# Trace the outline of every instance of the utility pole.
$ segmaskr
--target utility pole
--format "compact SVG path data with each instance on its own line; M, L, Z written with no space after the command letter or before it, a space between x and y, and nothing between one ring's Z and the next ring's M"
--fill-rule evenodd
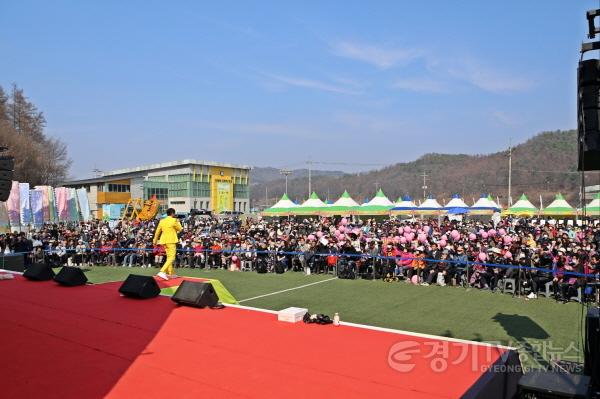
M311 186L311 165L314 163L311 161L307 161L308 169L308 197L309 199L312 193Z
M292 172L291 170L287 169L281 169L279 173L285 176L285 193L287 196L288 192L288 174L289 176Z
M507 198L508 207L512 206L511 188L512 176L512 150L511 141L509 138L509 162L508 183L508 200Z
M265 186L265 208L263 209L267 209L268 207L268 186Z
M423 187L422 185L423 192L423 196L424 200L426 199L426 195L427 189L428 188L426 184L426 179L428 176L425 171L424 171L422 175L421 175L423 178Z

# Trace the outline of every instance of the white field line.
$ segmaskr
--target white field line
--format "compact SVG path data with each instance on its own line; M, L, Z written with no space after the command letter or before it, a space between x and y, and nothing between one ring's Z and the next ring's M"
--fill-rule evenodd
M246 302L249 301L265 297L274 295L299 289L318 284L338 279L335 277L333 278L332 278L299 286L266 294L261 295L254 297L241 300L238 301L238 303Z
M370 330L416 337L423 338L427 338L435 340L462 343L471 345L516 350L516 348L507 346L490 343L453 338L442 336L412 332L388 328L360 324L340 321L340 324L345 326ZM223 304L228 307L273 314L278 314L278 312L271 310L247 306L228 304Z

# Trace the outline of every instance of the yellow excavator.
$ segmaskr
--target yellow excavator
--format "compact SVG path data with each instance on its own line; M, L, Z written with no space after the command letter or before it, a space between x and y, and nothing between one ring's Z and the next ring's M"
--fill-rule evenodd
M151 199L144 201L140 198L130 199L125 207L122 212L121 216L121 220L126 220L131 221L135 220L142 221L146 221L155 218L158 212L160 204L155 195Z

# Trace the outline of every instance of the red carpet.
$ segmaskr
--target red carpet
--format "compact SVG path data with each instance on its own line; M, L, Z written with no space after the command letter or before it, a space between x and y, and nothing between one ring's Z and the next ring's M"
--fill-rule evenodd
M450 362L466 354L465 360L441 373L433 372L429 364L434 357L426 359L434 344L419 346L421 352L413 355L414 370L404 374L388 366L388 353L391 346L402 341L433 342L431 338L421 338L346 326L322 326L278 322L273 314L234 308L215 310L178 307L168 298L160 297L149 300L124 299L117 293L118 283L67 288L51 282L30 282L19 277L12 281L0 281L0 370L5 382L1 391L3 397L83 398L197 398L201 397L252 398L280 397L409 398L461 397L482 375L480 366L493 364L504 350L477 345L437 342L437 349L448 348Z

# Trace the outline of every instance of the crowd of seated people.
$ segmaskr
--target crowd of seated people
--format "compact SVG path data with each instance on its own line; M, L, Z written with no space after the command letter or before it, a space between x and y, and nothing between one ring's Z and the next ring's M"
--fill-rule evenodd
M600 227L592 222L583 224L525 219L503 219L498 223L474 220L460 221L372 219L354 221L344 218L257 220L248 218L244 221L189 217L182 221L183 228L177 248L176 267L271 271L302 271L306 273L331 273L342 267L353 271L353 276L372 279L401 280L414 284L464 286L494 291L503 288L507 279L512 279L518 286L518 290L533 299L550 289L553 296L564 301L578 294L600 271ZM77 224L49 224L29 233L11 233L0 236L0 251L26 254L26 262L43 259L54 264L79 266L96 265L127 267L160 267L166 256L163 246L151 244L157 222L120 222L112 225L101 220Z

